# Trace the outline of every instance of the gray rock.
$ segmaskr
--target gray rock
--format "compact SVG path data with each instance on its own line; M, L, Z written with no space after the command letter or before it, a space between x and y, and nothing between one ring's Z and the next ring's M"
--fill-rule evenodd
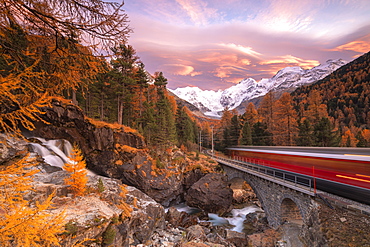
M192 226L190 225L194 225L198 224L199 218L194 215L190 215L187 213L183 211L181 212L176 209L177 208L171 207L170 207L166 214L165 219L166 221L174 227L182 227L186 228Z
M36 123L37 128L29 135L42 137L46 139L64 139L72 143L78 144L82 151L87 163L87 168L100 175L118 179L124 183L139 189L163 205L168 206L172 201L176 201L183 192L182 182L183 178L181 171L182 167L174 167L172 175L157 173L153 172L153 167L156 167L156 161L151 158L147 152L144 138L139 134L124 128L113 128L109 125L99 124L95 124L86 118L80 108L67 102L62 102L58 100L54 100L51 107L41 108L46 113L40 116L49 124L41 122ZM175 157L181 155L180 153L174 153ZM167 160L166 167L172 160Z
M207 239L206 235L203 228L199 225L194 225L187 228L186 231L187 232L186 237L188 241L197 240L206 241Z
M0 133L0 164L2 164L18 156L24 157L23 156L27 153L28 147L27 149L28 142L22 139L12 136Z
M213 173L209 173L203 177L197 182L191 186L186 195L185 198L187 205L203 209L204 211L213 213L217 213L222 215L230 210L233 198L233 192L230 188L227 179L224 175Z
M248 247L248 241L245 234L243 233L233 231L229 230L226 230L226 241L231 243L238 247Z
M64 212L66 221L72 227L68 227L61 243L62 246L72 246L85 238L101 240L104 247L104 238L111 237L107 241L109 240L113 246L129 246L130 243L142 244L149 240L153 233L165 227L164 214L165 216L164 207L148 196L134 187L126 186L127 193L123 196L121 188L122 183L118 180L108 178L99 176L88 176L88 186L90 193L82 197L72 197L68 192L68 187L62 182L67 175L65 171L50 173L39 173L35 176L33 184L35 191L28 195L34 201L40 200L55 191L57 192L53 200L53 208L49 211L54 214ZM128 215L124 209L123 202L132 210ZM103 183L103 188L98 187L99 181Z

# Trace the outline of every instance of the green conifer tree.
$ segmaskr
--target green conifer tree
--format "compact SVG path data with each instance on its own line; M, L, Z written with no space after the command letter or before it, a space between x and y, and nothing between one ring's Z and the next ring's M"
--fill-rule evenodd
M272 133L269 132L268 133L266 124L260 123L262 122L257 122L253 127L252 137L252 141L253 145L258 146L272 146L273 144Z
M308 119L304 119L304 121L303 122L299 121L298 123L298 127L299 131L297 140L296 141L297 145L300 146L313 146L314 142L313 131L313 129Z
M241 131L241 137L240 144L243 145L251 145L253 144L252 139L252 133L249 122L247 121L246 120Z
M239 115L233 115L232 119L231 117L230 133L229 131L230 139L230 145L238 145L239 143L241 128L240 120L238 116Z
M331 124L329 119L325 117L322 117L318 123L314 126L314 130L315 144L317 146L325 147L329 147L338 146L340 142L340 136L335 132L333 130L332 124Z
M179 145L186 144L187 141L194 143L195 141L195 135L192 121L184 109L184 107L180 107L177 109L176 120L176 124L177 138Z
M156 133L153 133L153 141L157 144L161 146L165 145L169 143L176 143L176 134L175 117L172 111L171 104L166 93L166 89L167 79L164 77L162 72L158 72L154 84L157 88L157 95L158 99L155 106L156 110L155 115L155 124L154 128Z

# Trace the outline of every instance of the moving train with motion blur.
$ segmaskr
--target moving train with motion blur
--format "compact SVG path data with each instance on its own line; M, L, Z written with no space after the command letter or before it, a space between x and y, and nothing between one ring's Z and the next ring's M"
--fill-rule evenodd
M304 147L291 147L235 146L227 149L229 155L234 159L269 167L270 168L315 179L318 190L324 191L370 205L370 148L360 148Z

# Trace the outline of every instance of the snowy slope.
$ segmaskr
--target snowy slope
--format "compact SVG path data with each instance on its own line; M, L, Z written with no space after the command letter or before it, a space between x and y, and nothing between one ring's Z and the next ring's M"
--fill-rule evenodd
M222 111L223 109L222 105L220 103L221 96L222 92L221 90L217 91L209 90L201 90L200 88L196 87L188 87L190 86L182 88L178 88L175 90L168 89L180 98L187 101L195 106L204 112L209 111L211 108L215 111Z
M291 88L296 88L306 84L311 84L325 77L346 63L343 59L339 59L337 60L329 60L324 64L320 65L308 70L305 70L300 67L288 67L281 70L274 76L269 79L263 79L258 82L251 78L245 79L241 81L236 85L230 87L222 91L202 90L197 87L192 87L178 88L174 90L169 90L180 98L194 105L207 115L212 116L216 116L225 108L233 109L239 106L242 102L265 95L270 91L279 91Z

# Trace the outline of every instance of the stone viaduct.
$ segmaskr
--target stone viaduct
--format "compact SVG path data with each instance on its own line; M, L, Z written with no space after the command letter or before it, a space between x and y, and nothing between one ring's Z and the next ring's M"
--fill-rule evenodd
M291 181L284 180L283 175L279 175L281 178L265 172L251 169L251 167L245 167L246 164L241 165L241 162L228 160L219 158L215 158L218 163L221 164L229 179L238 178L244 179L253 189L261 203L266 214L269 224L273 227L277 227L286 221L293 222L303 225L308 221L313 212L317 208L317 204L315 200L315 195L314 190L306 186L303 186L297 183L297 178L290 178ZM311 184L311 181L306 181L310 184Z

